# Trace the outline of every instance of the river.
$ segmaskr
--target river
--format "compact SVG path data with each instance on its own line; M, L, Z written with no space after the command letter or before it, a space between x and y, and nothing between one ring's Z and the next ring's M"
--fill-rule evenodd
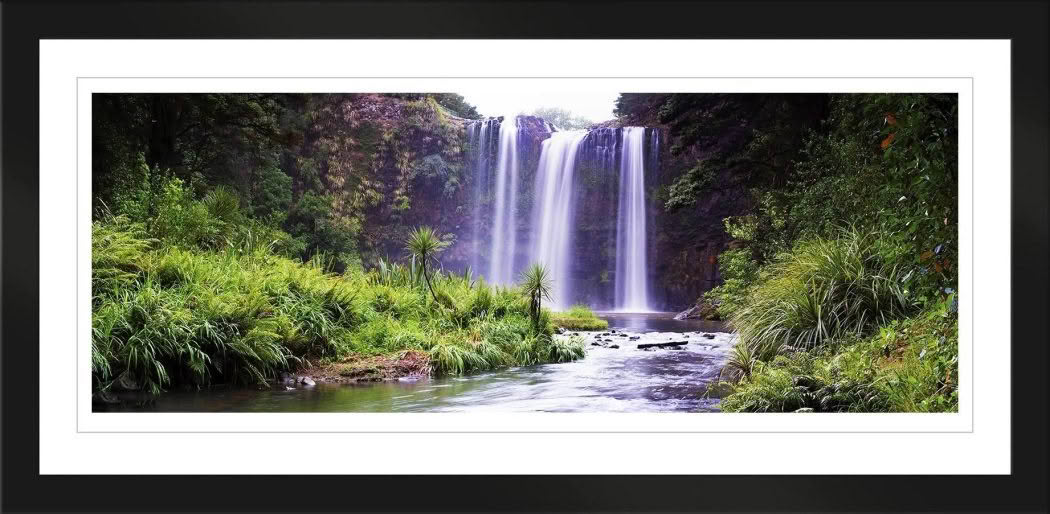
M705 397L706 386L716 379L736 336L725 332L721 324L694 320L679 321L672 318L673 313L636 314L600 313L611 324L606 334L583 332L587 346L585 358L574 362L520 367L459 377L394 381L360 384L338 384L322 383L309 387L286 388L282 385L269 389L214 388L198 391L173 391L162 395L146 410L165 412L465 412L469 411L550 412L617 412L716 411L718 399ZM639 344L664 343L686 341L679 349L638 349Z

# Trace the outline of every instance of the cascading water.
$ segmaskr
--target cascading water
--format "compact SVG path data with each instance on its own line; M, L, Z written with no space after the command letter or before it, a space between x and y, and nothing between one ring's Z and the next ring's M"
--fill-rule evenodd
M483 210L485 196L489 189L488 172L491 149L491 132L493 125L499 124L497 120L488 119L472 123L468 127L468 139L474 150L473 160L472 164L475 177L473 197L472 222L472 231L473 251L471 257L471 268L476 274L483 275L488 274L488 269L483 269L481 260L484 237L482 231L484 215Z
M515 283L515 257L517 234L516 205L518 198L518 130L516 117L499 124L499 145L493 205L493 222L491 246L487 278L492 284L509 285Z
M647 277L647 249L644 162L645 128L641 127L624 127L623 132L623 140L620 173L618 214L617 223L616 280L615 305L617 310L629 312L650 312Z
M648 282L647 212L645 194L646 172L658 169L660 131L638 127L618 128L595 128L588 131L558 131L544 121L524 116L479 120L468 125L467 136L473 150L470 160L474 172L472 226L473 251L469 265L492 284L511 285L517 281L516 274L525 263L545 264L555 286L551 307L561 311L576 302L622 311L647 312L654 308ZM519 201L531 206L531 216L526 221L517 213Z
M543 264L549 272L554 285L552 305L553 310L565 310L573 301L572 278L570 272L572 230L573 226L574 174L579 146L588 133L582 131L554 132L542 145L535 181L533 215L533 261Z

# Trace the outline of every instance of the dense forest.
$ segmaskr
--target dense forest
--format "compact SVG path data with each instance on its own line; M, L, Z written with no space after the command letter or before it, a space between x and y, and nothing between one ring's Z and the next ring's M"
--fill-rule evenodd
M665 209L672 212L722 204L733 213L722 219L727 242L718 259L720 284L700 297L695 312L727 319L741 336L725 369L731 393L721 403L725 411L849 410L854 411L934 411L958 409L957 278L957 95L907 94L837 95L642 95L626 94L621 96L616 110L626 123L656 123L669 128L676 179L660 193Z
M160 392L183 386L268 383L288 372L358 379L461 374L476 371L584 358L583 336L558 332L605 329L606 324L585 305L554 313L548 303L562 285L542 265L523 266L513 284L490 285L476 268L477 233L477 156L488 158L471 125L484 117L460 94L94 94L93 101L92 361L96 398L108 402L117 391ZM617 219L607 198L619 187L607 177L601 137L627 126L647 126L645 156L648 277L656 306L688 316L725 321L739 336L713 393L726 411L952 411L958 405L957 274L957 97L935 94L621 94L614 119L594 124L563 109L542 109L519 119L522 170L534 169L543 144L557 129L590 129L595 137L580 144L572 286L592 309L612 290ZM537 194L526 184L513 202L520 211L531 207Z

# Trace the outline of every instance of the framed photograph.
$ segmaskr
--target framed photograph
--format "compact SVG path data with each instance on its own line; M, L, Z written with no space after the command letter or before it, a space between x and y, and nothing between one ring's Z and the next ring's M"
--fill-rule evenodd
M1047 3L941 3L467 2L409 3L3 3L3 195L3 510L8 511L519 511L538 512L1045 511L1047 284Z

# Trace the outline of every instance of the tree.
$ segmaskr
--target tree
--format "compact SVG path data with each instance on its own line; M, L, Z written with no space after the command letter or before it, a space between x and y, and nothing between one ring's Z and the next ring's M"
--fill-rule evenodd
M534 263L521 274L521 286L524 292L530 299L530 317L533 323L534 327L538 330L543 297L549 300L552 300L553 282L546 267L542 264L538 263Z
M98 193L95 198L107 203L118 193L127 170L136 170L140 154L156 180L173 176L189 183L196 173L211 182L231 185L243 193L253 181L254 170L272 166L274 155L286 144L280 120L294 116L288 105L297 98L290 95L260 94L122 94L105 93L93 95L93 184Z
M533 115L544 119L560 129L567 130L580 130L589 128L596 123L582 116L574 115L571 111L556 107L544 107L534 110Z
M432 228L425 226L421 226L415 229L407 241L405 247L421 264L425 280L430 291L435 301L438 301L427 272L427 267L428 261L432 259L448 246L448 242L442 240Z
M436 93L431 95L440 105L460 117L472 119L480 119L481 117L475 106L468 103L462 95L454 93Z

